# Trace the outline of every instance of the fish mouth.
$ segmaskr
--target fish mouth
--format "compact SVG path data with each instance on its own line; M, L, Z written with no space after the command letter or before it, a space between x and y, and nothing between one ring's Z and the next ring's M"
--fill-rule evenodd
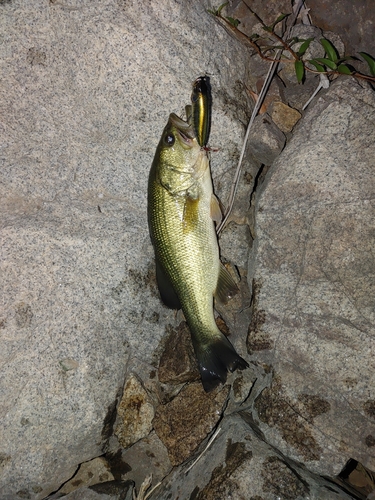
M183 143L191 147L192 143L195 138L194 128L188 123L176 115L177 114L171 113L169 119L169 121L171 124L177 131Z

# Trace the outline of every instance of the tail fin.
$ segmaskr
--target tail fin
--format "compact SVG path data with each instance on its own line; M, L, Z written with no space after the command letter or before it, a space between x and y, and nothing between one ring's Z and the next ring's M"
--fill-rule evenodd
M249 366L247 362L241 357L237 353L232 345L222 333L220 337L214 337L210 342L203 345L193 339L194 348L198 361L203 387L206 392L209 392L216 388L220 383L225 383L227 378L227 371L233 372L237 369L243 370Z

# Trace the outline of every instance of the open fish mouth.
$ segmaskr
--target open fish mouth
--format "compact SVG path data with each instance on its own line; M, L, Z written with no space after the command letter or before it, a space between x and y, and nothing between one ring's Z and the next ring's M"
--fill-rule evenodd
M189 146L192 146L192 143L195 137L195 133L193 127L188 123L176 115L177 114L171 113L169 119L170 123L175 127L181 138L182 142Z

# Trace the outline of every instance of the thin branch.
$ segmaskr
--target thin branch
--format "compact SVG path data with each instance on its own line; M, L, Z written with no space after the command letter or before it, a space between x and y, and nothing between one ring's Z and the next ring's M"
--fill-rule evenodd
M197 458L188 468L185 472L186 475L196 464L202 457L204 454L212 444L218 435L221 430L221 428L219 427L212 436L211 438L202 452Z

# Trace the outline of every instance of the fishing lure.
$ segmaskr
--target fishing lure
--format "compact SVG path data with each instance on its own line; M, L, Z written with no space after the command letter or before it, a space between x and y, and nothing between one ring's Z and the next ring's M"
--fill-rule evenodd
M202 147L206 147L209 137L211 125L211 119L212 101L210 79L208 76L203 76L196 79L193 85L193 89L191 97L192 107L192 122L198 143Z

